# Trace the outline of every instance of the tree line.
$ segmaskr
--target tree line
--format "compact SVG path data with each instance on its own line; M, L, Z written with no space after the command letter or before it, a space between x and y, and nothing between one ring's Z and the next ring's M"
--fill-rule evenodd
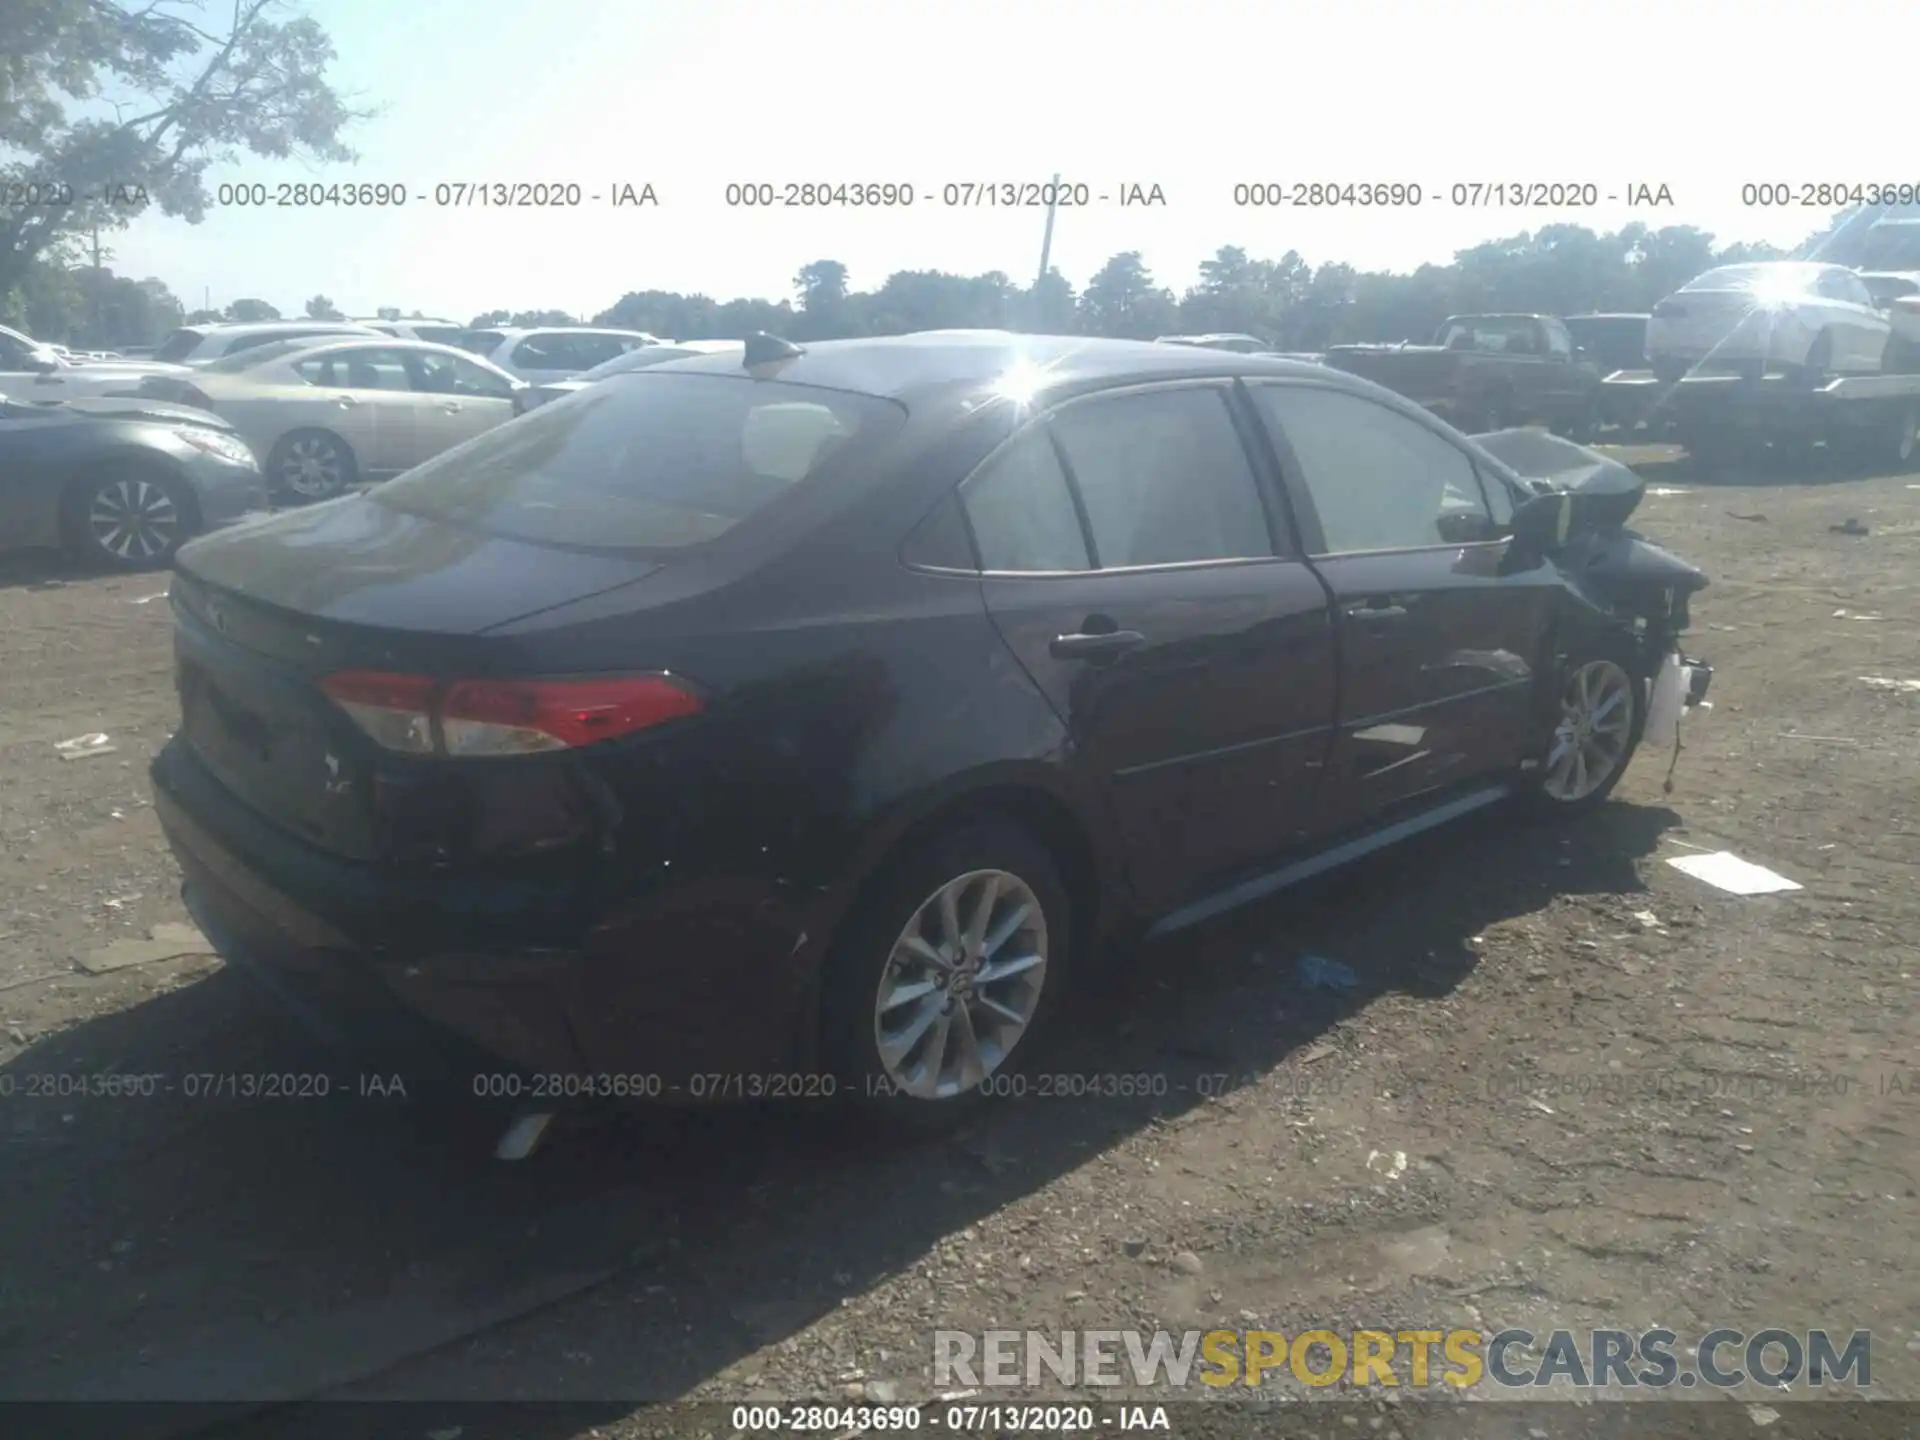
M1634 226L1603 234L1576 225L1554 225L1461 249L1448 264L1427 264L1410 273L1367 272L1339 262L1312 266L1291 250L1277 259L1258 258L1241 246L1224 246L1200 264L1195 282L1178 293L1158 281L1136 250L1115 254L1077 291L1056 269L1036 284L1021 286L998 270L970 276L936 271L896 271L872 290L855 290L845 264L826 258L799 267L790 297L726 299L654 289L632 291L591 316L556 310L491 310L467 318L471 327L594 324L644 330L668 339L739 338L761 330L801 341L946 328L989 328L1142 338L1171 333L1244 332L1283 350L1317 350L1334 343L1425 338L1449 314L1494 311L1570 314L1597 311L1639 312L1715 264L1781 257L1777 248L1747 244L1721 245L1699 228ZM27 270L0 304L0 319L43 339L95 350L155 344L178 324L280 319L284 313L268 301L243 297L219 310L188 310L160 279L130 280L106 268L41 260ZM316 294L296 313L318 319L346 318L330 298ZM419 311L382 306L383 319L424 318Z

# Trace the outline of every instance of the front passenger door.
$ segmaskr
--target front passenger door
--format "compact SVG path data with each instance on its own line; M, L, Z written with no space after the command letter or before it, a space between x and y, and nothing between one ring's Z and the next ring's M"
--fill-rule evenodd
M1305 382L1254 383L1249 387L1276 446L1313 565L1334 592L1341 696L1336 745L1328 773L1326 823L1345 829L1475 779L1510 775L1528 743L1533 677L1560 584L1550 567L1502 575L1511 497L1498 489L1493 510L1469 452L1423 420L1366 396Z

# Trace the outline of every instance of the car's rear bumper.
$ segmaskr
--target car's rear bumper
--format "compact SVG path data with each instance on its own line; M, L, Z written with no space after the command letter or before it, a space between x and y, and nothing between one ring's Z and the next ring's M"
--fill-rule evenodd
M753 891L696 882L632 902L594 923L576 945L486 947L464 935L388 948L366 944L353 932L369 913L417 914L446 908L425 880L410 880L318 851L241 805L175 737L151 766L156 815L180 866L188 908L219 954L261 982L311 1029L337 1044L416 1042L423 1061L443 1073L450 1055L479 1089L489 1072L565 1078L571 1095L694 1100L689 1082L724 1091L712 1077L786 1074L793 1067L800 1022L809 1012L811 951L803 953L784 914ZM736 1096L755 1092L743 1078L727 1082Z

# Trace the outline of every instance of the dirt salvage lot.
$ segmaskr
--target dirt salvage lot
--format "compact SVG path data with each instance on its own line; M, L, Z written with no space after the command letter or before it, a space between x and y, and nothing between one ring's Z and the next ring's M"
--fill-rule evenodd
M86 578L16 561L0 583L0 1398L279 1398L349 1387L354 1395L599 1401L599 1435L641 1434L634 1403L680 1397L926 1398L934 1328L1477 1328L1870 1329L1874 1395L1920 1401L1920 840L1920 695L1861 679L1920 680L1920 477L1733 486L1660 463L1637 525L1712 572L1690 645L1717 665L1713 709L1690 725L1670 796L1662 752L1644 752L1613 804L1582 829L1557 833L1486 817L1141 957L1083 1000L1054 1071L1159 1093L1011 1101L951 1141L875 1154L824 1116L745 1112L640 1118L569 1131L526 1166L485 1159L493 1116L408 1081L407 1062L328 1057L214 960L173 959L88 975L75 963L108 942L186 918L147 795L146 765L174 718L163 577ZM1801 881L1798 893L1734 899L1669 867L1666 858L1725 848ZM267 1101L187 1094L190 1075L328 1073L329 1097ZM1302 989L1294 964L1302 951L1342 960L1360 975L1349 992ZM87 1094L108 1074L162 1077L146 1097ZM64 761L54 743L99 730L113 751ZM353 1434L291 1417L283 1433ZM436 1428L427 1405L403 1433Z

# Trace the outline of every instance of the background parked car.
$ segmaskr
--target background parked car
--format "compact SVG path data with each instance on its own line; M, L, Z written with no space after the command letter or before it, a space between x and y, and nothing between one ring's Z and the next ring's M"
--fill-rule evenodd
M374 319L355 320L351 323L397 338L464 347L467 337L472 333L469 327L457 321L433 318L419 318L397 321Z
M1579 353L1566 327L1555 317L1530 314L1475 314L1448 317L1430 344L1351 344L1328 347L1326 364L1380 383L1438 414L1468 433L1485 433L1540 422L1572 435L1583 435L1596 420L1601 376Z
M1892 330L1861 276L1843 266L1808 262L1780 261L1743 264L1709 270L1654 306L1647 330L1646 358L1658 378L1671 384L1692 370L1733 371L1756 378L1770 370L1792 372L1811 382L1836 374L1881 372Z
M249 350L197 368L188 380L154 376L141 387L143 395L197 406L230 420L260 458L271 485L290 497L310 502L335 496L357 481L392 476L512 418L520 409L524 385L488 362L453 347L375 337L321 341L303 337Z
M372 333L365 325L347 322L299 321L274 321L242 324L214 324L182 327L171 332L155 352L155 360L197 367L243 350L294 338L324 338L337 335L347 337Z
M574 393L610 376L702 354L744 352L744 342L735 340L667 341L659 345L638 348L572 378L529 387L525 406L531 408Z
M225 421L190 409L131 399L83 399L42 406L0 397L0 549L58 547L120 569L165 564L184 540L265 507L266 494L253 452Z
M658 338L644 332L596 327L544 327L536 328L499 328L469 331L461 345L531 385L566 379L599 366L636 348L662 343Z
M54 348L18 331L0 325L0 392L22 401L50 400L129 393L135 390L143 377L153 374L189 374L185 367L133 360L110 361L66 358Z
M1885 369L1911 372L1920 368L1920 271L1861 272L1861 279L1876 303L1886 315L1893 333Z

